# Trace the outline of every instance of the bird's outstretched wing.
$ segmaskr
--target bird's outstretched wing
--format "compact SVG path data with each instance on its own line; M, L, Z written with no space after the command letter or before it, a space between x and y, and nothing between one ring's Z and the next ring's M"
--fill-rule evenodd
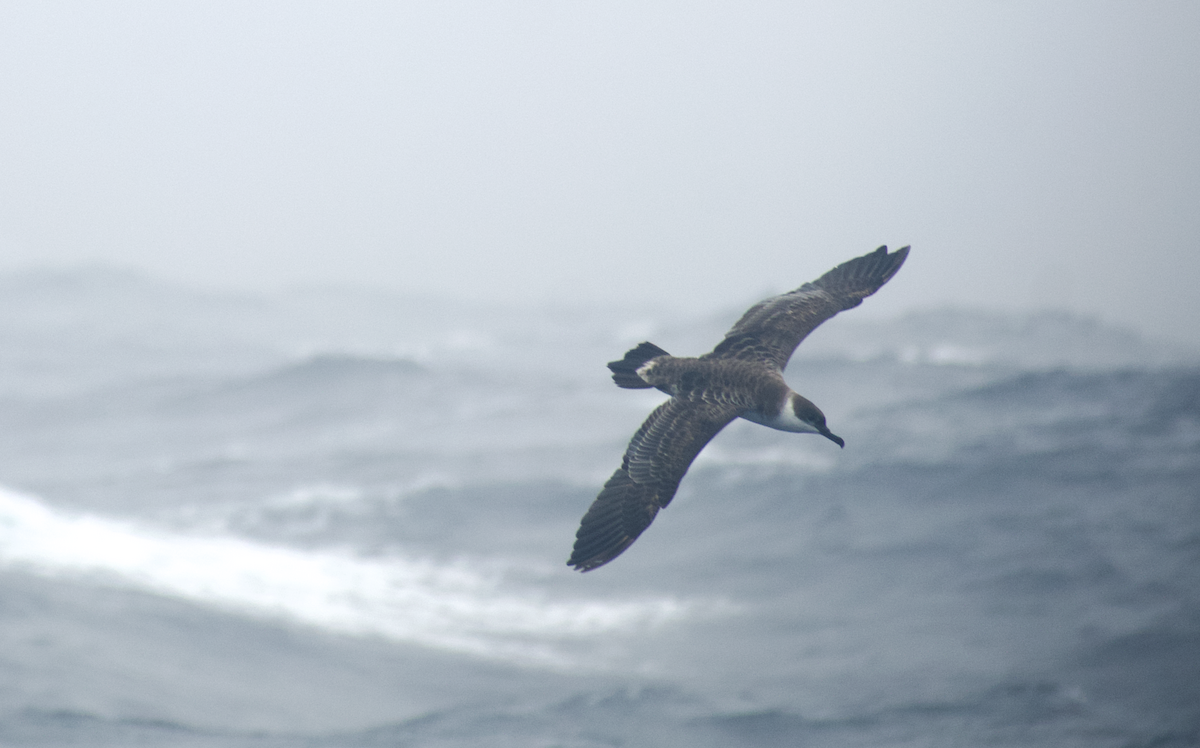
M907 246L889 254L885 245L871 253L842 263L817 279L793 291L764 300L748 310L707 357L771 362L782 370L801 341L822 323L842 311L855 307L894 276L906 259L909 250Z
M695 457L720 430L743 411L738 406L672 398L654 410L635 434L626 451L622 464L607 482L583 518L568 565L582 571L594 569L618 557L650 525L659 510L668 505Z

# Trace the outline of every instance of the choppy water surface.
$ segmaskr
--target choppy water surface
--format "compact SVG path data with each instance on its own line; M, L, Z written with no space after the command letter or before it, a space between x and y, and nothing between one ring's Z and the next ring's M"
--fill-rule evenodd
M6 278L0 381L0 745L361 746L1200 745L1200 369L1189 354L1062 314L1014 318L958 311L931 312L885 323L839 317L814 335L793 362L788 378L822 407L848 446L734 423L701 455L672 505L628 552L611 565L582 576L565 567L577 522L657 395L613 388L602 365L645 337L680 355L710 347L738 310L692 325L655 313L489 309L325 291L257 299L210 297L110 273Z

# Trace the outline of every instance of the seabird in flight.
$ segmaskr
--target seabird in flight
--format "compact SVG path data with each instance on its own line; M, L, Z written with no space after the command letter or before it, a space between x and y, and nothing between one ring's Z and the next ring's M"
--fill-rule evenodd
M582 519L568 565L585 572L606 564L627 549L671 500L694 458L724 426L739 417L782 431L819 434L843 447L845 441L831 432L820 409L790 388L781 375L797 345L813 330L838 313L857 306L896 274L908 255L907 246L889 254L886 245L869 254L847 261L796 290L764 300L749 309L712 351L696 358L676 357L646 341L626 353L623 359L607 364L618 387L633 389L656 388L672 397L652 412L630 441L621 462Z

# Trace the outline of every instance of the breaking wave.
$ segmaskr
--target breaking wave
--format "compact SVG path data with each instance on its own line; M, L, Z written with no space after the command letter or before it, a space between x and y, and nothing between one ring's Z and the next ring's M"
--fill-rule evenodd
M450 564L391 556L370 559L342 551L306 551L229 536L194 536L109 518L57 510L30 496L0 488L0 567L18 568L44 576L66 576L176 597L237 613L288 620L340 633L370 636L544 667L566 667L573 662L568 650L604 636L653 628L684 617L690 605L670 598L615 601L550 599L544 591L520 587L464 562Z

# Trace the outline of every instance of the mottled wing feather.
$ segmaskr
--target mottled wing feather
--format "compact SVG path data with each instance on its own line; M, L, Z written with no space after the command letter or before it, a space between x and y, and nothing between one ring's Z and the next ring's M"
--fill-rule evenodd
M581 571L591 570L617 557L650 525L659 510L670 503L680 482L696 456L710 440L743 410L735 406L689 401L672 398L655 409L642 425L631 441L620 468L615 471L582 519L569 565Z
M869 254L842 263L819 278L791 292L764 300L748 310L707 357L770 361L782 370L801 341L822 323L840 312L857 306L894 276L907 257L909 246L889 254L885 245Z
M660 506L666 506L693 460L708 442L726 425L739 415L745 409L732 405L672 398L655 409L646 420L630 442L623 458L622 466L636 483L657 487L666 499Z
M656 488L636 484L623 468L618 468L607 482L582 519L568 564L580 571L588 571L611 561L627 549L650 524L660 508Z

